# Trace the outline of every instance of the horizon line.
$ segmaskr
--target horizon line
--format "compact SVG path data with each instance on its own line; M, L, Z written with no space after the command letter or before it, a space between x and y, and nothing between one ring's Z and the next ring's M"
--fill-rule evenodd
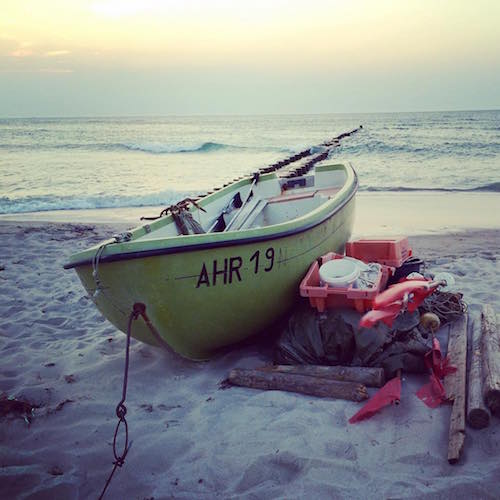
M10 116L0 117L0 120L25 119L82 119L97 118L101 119L112 118L168 118L223 117L259 117L272 116L276 117L283 116L303 116L346 115L362 115L383 114L430 113L450 113L473 112L487 112L500 111L500 107L496 108L458 109L428 110L411 110L389 111L356 111L352 112L344 111L340 111L301 113L294 112L268 113L195 113L151 114L147 113L143 114L103 114L75 115L42 115L20 116Z

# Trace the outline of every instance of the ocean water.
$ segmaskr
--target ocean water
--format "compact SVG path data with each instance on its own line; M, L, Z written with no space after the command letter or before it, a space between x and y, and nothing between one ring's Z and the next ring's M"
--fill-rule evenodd
M0 214L53 210L168 205L186 196L201 194L240 175L249 173L307 147L315 145L362 124L363 131L345 140L332 154L332 161L352 163L359 176L361 191L438 190L480 190L500 192L500 111L492 111L274 116L160 117L131 118L0 119Z

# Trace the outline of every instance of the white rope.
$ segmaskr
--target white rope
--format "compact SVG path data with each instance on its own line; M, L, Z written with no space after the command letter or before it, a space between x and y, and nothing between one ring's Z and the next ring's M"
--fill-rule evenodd
M106 247L110 243L103 243L98 249L92 259L93 275L94 280L96 287L93 294L91 298L95 302L99 295L102 291L101 283L98 272L100 259Z

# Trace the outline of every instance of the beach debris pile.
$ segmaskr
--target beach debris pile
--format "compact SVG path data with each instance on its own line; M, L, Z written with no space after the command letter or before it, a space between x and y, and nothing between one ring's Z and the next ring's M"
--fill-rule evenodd
M369 418L386 406L400 403L402 388L402 373L429 373L429 381L417 391L416 396L431 409L446 403L452 404L449 432L448 461L455 464L460 459L465 441L466 420L471 427L478 429L488 426L492 414L500 417L500 337L495 313L490 305L484 305L480 320L472 321L472 345L467 348L469 315L461 293L452 290L453 277L447 272L437 276L420 274L424 263L413 255L406 238L391 240L364 240L358 245L347 245L348 252L362 257L366 265L367 256L381 266L374 277L375 266L356 268L355 257L347 256L348 264L342 267L344 278L334 275L341 266L329 266L331 284L322 279L321 266L347 259L332 252L312 264L300 287L301 295L309 298L309 303L302 302L289 318L276 344L273 364L250 369L234 368L220 387L225 388L235 385L258 389L291 391L321 397L345 399L365 403L348 421L353 424ZM358 280L363 269L373 273L369 283ZM445 342L448 333L446 355L443 355L439 338ZM367 387L374 387L379 390L370 397ZM468 350L471 357L468 370Z

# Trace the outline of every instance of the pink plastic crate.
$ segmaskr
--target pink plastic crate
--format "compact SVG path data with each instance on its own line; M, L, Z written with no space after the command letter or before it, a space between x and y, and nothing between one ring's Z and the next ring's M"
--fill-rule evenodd
M346 243L346 255L367 262L376 262L388 266L399 268L406 260L412 256L412 250L409 244L407 237L401 237L390 239L362 239L351 241Z
M362 313L371 309L374 298L385 288L389 277L392 271L390 267L382 265L379 275L372 287L368 289L359 289L355 288L351 285L345 288L334 288L320 284L319 269L319 265L316 260L310 267L306 275L300 285L300 295L304 297L308 297L311 306L316 308L320 312L330 308L350 308ZM340 259L345 256L331 252L321 257L321 262L323 263L333 259Z

